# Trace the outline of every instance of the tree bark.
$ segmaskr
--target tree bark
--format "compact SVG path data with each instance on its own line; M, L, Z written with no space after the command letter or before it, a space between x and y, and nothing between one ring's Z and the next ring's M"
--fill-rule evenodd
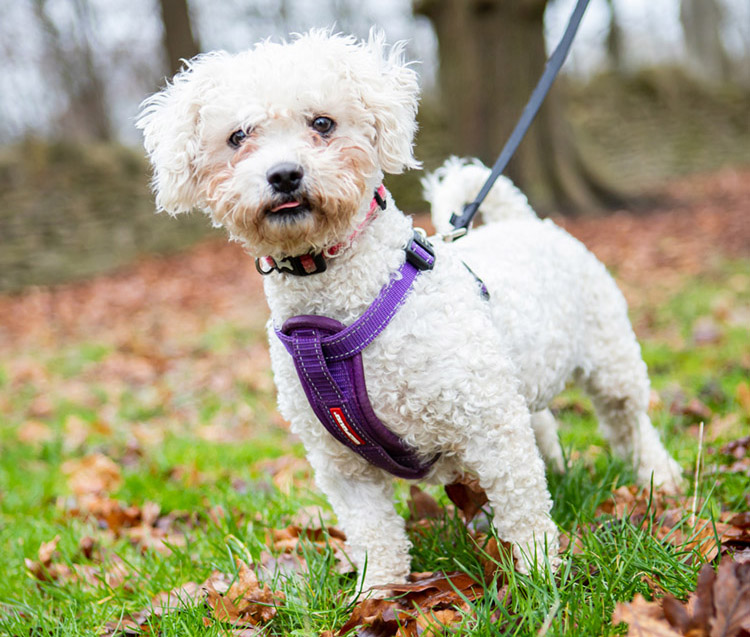
M609 21L607 29L606 45L607 55L610 66L615 73L621 73L623 70L623 37L622 28L617 17L615 5L615 0L606 0L609 12Z
M544 36L544 16L547 0L420 0L414 8L432 21L438 37L440 69L438 75L447 133L456 154L476 156L489 165L493 163L516 123L542 72L547 59ZM529 197L538 210L545 212L555 210L571 213L593 210L621 204L622 198L598 180L584 163L575 146L564 116L562 92L559 87L553 87L533 124L505 172Z
M731 75L731 66L730 59L724 46L721 30L723 17L722 6L715 0L682 0L680 6L680 19L687 47L688 57L693 67L701 78L710 83L719 84L728 81Z
M111 139L113 135L102 70L97 66L95 52L97 48L94 34L92 10L89 0L75 0L71 3L78 28L74 33L62 33L51 16L48 7L48 0L35 0L33 6L34 14L44 33L44 44L47 54L47 62L54 70L59 82L59 89L67 98L67 109L57 118L58 135L65 138L80 138L106 141Z
M159 0L160 4L163 26L163 43L167 58L170 76L178 72L182 66L182 60L192 58L200 52L198 43L193 33L187 0Z

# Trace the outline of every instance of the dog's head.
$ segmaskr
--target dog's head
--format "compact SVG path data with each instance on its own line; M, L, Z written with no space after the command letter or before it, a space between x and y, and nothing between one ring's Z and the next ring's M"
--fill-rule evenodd
M418 165L412 153L418 95L417 75L403 60L402 46L385 47L383 35L373 32L365 42L324 31L312 31L286 43L262 42L251 50L234 55L219 51L194 57L164 90L145 101L138 121L154 171L153 183L158 208L174 215L198 207L210 213L215 224L225 226L232 237L243 242L252 256L281 256L328 248L344 239L362 208L366 206L383 172L396 173Z

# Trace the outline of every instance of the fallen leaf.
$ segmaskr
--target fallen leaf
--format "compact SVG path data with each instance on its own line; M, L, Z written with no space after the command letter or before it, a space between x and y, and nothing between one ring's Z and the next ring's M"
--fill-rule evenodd
M54 435L50 427L45 423L35 420L30 420L20 425L16 433L18 440L23 443L37 445L52 440Z
M741 381L737 386L735 394L737 401L745 414L750 415L750 382L746 381Z
M466 609L465 600L472 601L484 595L484 586L465 573L412 573L408 578L412 581L402 584L390 584L374 588L387 591L393 597L388 599L365 599L355 606L349 619L337 634L342 635L359 626L357 634L373 637L404 637L445 634L451 624L459 623L463 618L458 609Z
M486 544L479 554L479 558L484 570L484 582L491 583L500 570L502 564L514 564L515 562L511 543L505 542L499 543L493 536Z
M67 476L69 488L78 496L90 494L100 494L110 492L118 488L122 481L120 470L117 464L106 456L100 453L95 453L80 459L68 460L62 464L62 472Z
M628 637L680 637L680 633L674 630L666 619L660 605L655 602L649 602L641 594L636 594L632 602L618 602L613 613L612 622L615 625L625 621L629 626Z
M324 529L311 527L303 528L297 525L290 525L283 529L273 529L268 531L265 544L270 547L273 553L290 554L299 562L295 568L289 559L276 560L270 553L262 560L262 564L270 573L277 564L281 566L282 570L293 570L297 572L304 572L307 568L300 543L304 542L311 546L321 553L330 548L333 552L337 573L347 573L353 570L351 560L347 557L345 544L346 540L345 534L337 528L329 526Z
M711 419L713 413L710 408L697 398L693 398L687 403L673 402L670 408L670 413L677 415L682 415L688 417L692 422L707 421Z
M418 521L422 520L439 518L443 513L443 509L433 497L415 485L410 485L410 497L408 501L408 506L411 518Z
M273 591L266 585L259 582L255 573L250 567L241 560L237 559L238 575L224 595L218 592L211 579L207 580L205 587L207 595L206 602L211 610L214 617L217 621L230 623L235 627L254 626L267 623L276 615L278 605L286 599L281 591Z
M692 334L693 342L697 345L705 345L718 343L722 339L723 335L721 327L710 317L701 317L694 323Z
M489 500L485 492L479 485L478 480L463 476L460 480L445 486L446 493L455 506L461 511L465 521L468 524Z
M746 436L729 442L720 448L720 452L725 455L730 455L737 459L744 458L750 451L750 436Z
M711 628L711 637L740 637L743 631L750 634L750 568L736 563L725 557L720 564L713 588L713 596L716 613Z

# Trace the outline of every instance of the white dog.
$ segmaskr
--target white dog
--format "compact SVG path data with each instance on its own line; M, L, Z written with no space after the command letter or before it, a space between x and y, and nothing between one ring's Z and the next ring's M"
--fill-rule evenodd
M418 97L417 75L403 60L402 46L387 47L376 32L365 42L323 31L312 31L287 43L264 42L236 56L222 52L198 56L162 91L145 102L139 122L153 167L157 207L172 214L202 208L261 264L270 311L269 336L280 410L304 444L319 487L325 492L347 536L352 556L361 571L367 563L363 587L404 581L411 568L404 521L394 510L392 476L332 436L316 416L306 393L319 391L302 383L293 359L276 333L292 316L319 315L349 325L363 315L389 282L401 278L413 226L383 189L372 203L384 175L419 166L412 153ZM666 452L648 418L649 381L621 294L603 266L578 242L551 222L539 220L510 182L501 178L482 207L485 224L454 244L434 242L434 268L420 271L387 325L361 353L369 398L376 416L426 468L428 480L445 484L464 474L475 475L489 497L499 538L512 542L522 569L555 562L558 543L541 453L559 466L562 457L548 403L572 378L587 390L614 451L633 460L639 482L676 490L680 467ZM473 197L488 173L483 166L452 161L426 183L438 230L446 228L448 216ZM298 268L325 269L307 277L285 271L296 257ZM490 296L487 301L476 276L482 279ZM360 436L347 434L355 446Z

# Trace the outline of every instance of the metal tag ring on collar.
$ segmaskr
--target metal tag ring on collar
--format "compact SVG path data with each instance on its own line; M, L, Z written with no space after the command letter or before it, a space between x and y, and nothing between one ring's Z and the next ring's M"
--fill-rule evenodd
M273 264L268 264L268 270L263 270L261 264L262 258L255 258L255 265L256 269L262 276L266 276L279 269ZM264 257L263 259L267 260L269 259Z
M328 259L332 259L341 256L341 244L337 244L329 248L325 248L322 252L323 256Z

